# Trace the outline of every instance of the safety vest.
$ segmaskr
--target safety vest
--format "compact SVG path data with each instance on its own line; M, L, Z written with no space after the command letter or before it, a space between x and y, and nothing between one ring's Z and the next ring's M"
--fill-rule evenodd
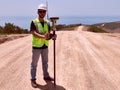
M42 27L42 25L37 17L34 21L33 19L33 22L36 27L37 32L41 34L46 34L44 33L48 32L48 25L46 20L44 20L44 27ZM35 47L42 47L44 45L48 46L49 44L48 40L42 38L38 38L33 35L32 36L32 46Z

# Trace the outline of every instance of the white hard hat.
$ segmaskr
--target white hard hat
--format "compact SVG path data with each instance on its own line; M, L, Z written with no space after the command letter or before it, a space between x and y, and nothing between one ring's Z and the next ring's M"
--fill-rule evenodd
M38 9L47 10L47 6L44 4L40 4L38 7Z

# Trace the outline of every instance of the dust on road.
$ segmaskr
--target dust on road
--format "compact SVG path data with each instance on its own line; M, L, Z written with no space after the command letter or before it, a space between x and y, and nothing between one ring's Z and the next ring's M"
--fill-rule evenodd
M78 30L74 31L61 31L57 32L58 36L56 42L56 80L57 78L56 84L57 82L56 90L120 90L120 85L119 87L120 79L120 34L113 34L107 33L105 34L88 32L86 31L82 31L83 28L79 27ZM36 89L32 88L30 82L30 74L31 52L31 35L26 37L25 37L11 41L5 43L0 45L0 90L55 90L54 87L53 82L46 83L43 79L41 66L41 62L39 59L37 78L37 82L40 86ZM53 76L53 42L51 39L50 43L49 52L49 71L51 76Z

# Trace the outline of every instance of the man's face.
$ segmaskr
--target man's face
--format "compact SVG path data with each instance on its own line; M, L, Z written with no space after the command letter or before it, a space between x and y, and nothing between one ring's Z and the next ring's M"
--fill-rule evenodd
M40 18L44 18L46 14L46 10L44 10L38 9L38 14Z

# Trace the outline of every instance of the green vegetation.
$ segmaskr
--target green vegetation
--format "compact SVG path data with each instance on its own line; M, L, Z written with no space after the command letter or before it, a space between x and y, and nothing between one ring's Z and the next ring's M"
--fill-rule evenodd
M94 25L91 25L88 31L100 33L108 33L106 31Z
M5 26L4 27L0 26L0 34L26 34L30 32L26 29L23 29L13 24L9 23L5 23Z
M59 31L66 30L70 31L75 29L77 27L81 25L82 24L72 24L68 25L62 24L60 24L56 26L57 30Z

